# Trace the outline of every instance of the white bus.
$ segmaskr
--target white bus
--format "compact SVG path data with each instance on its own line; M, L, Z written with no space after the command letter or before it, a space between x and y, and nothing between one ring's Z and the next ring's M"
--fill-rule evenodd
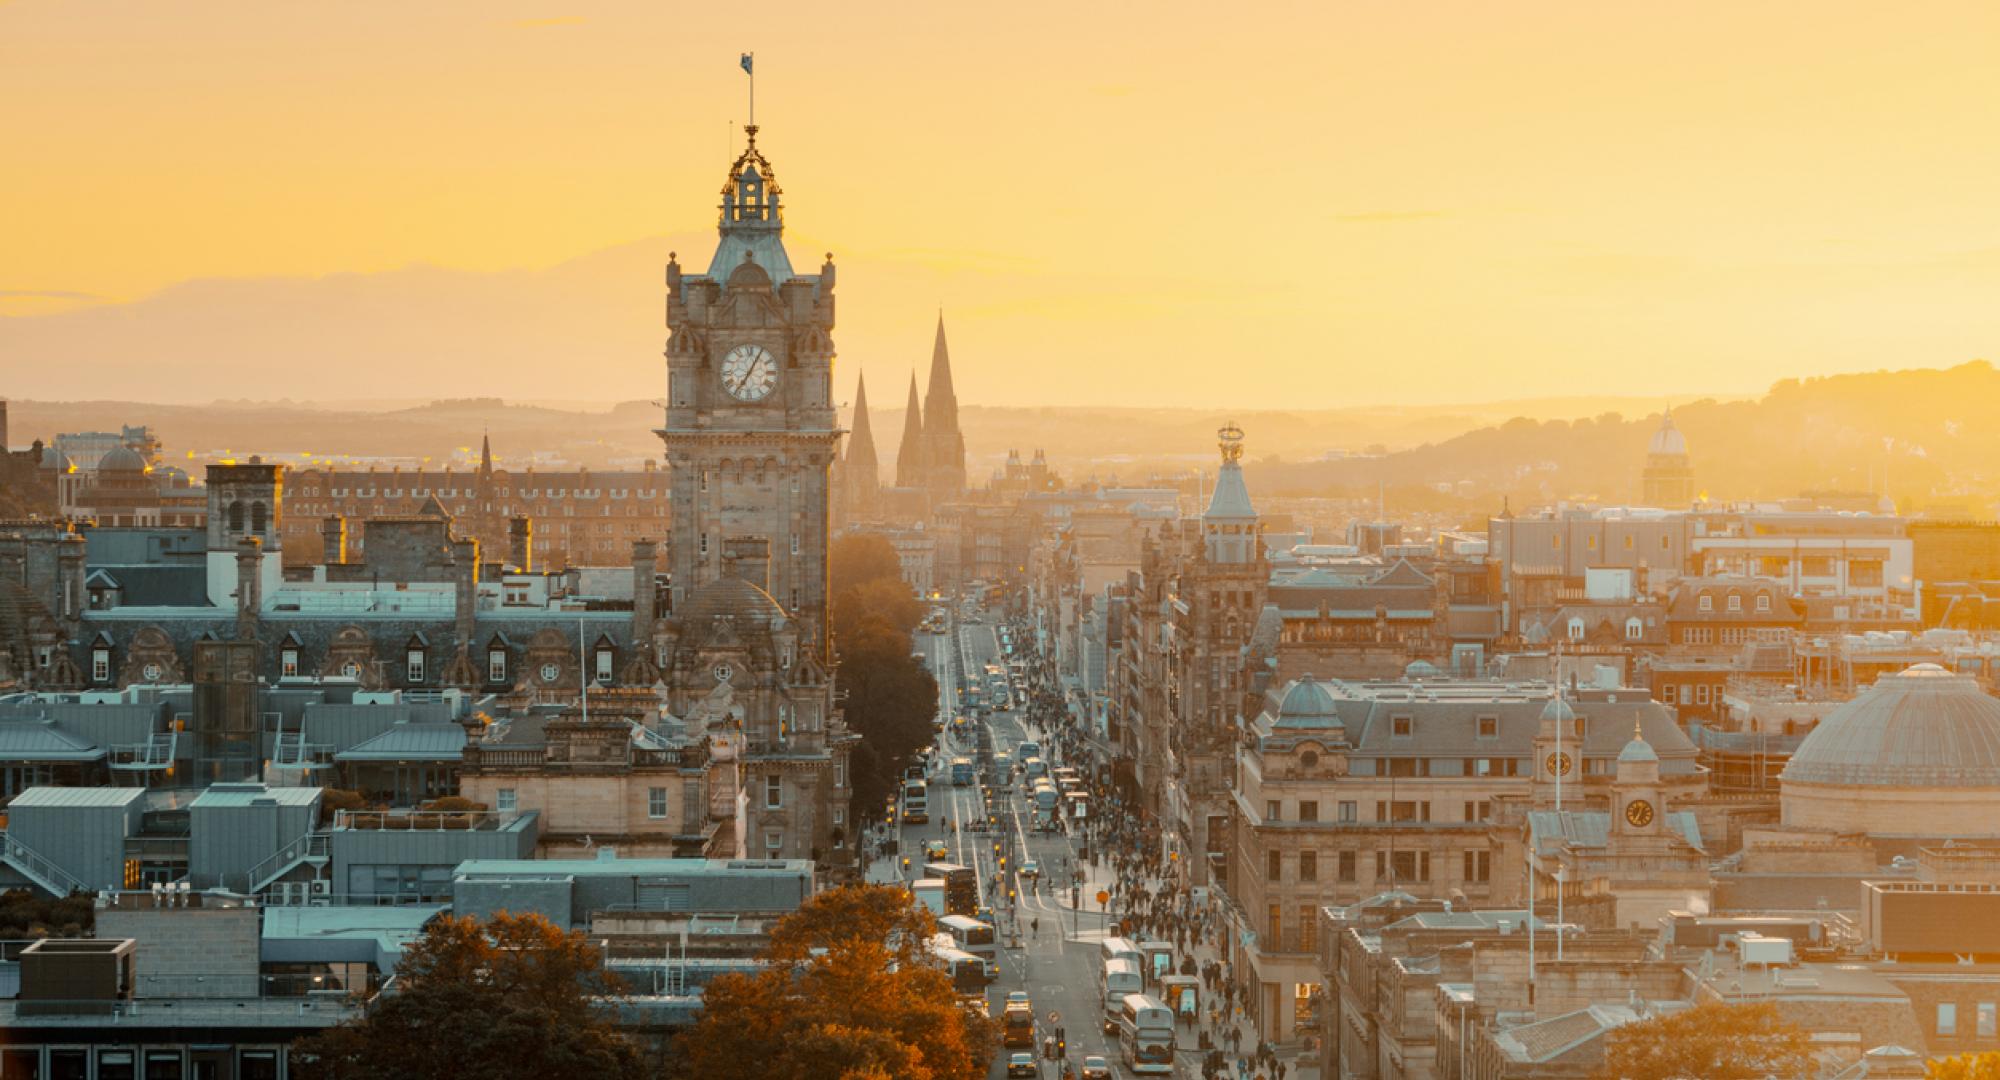
M1123 999L1118 1025L1119 1042L1125 1064L1135 1074L1172 1074L1175 1043L1174 1018L1170 1009L1159 999L1146 994L1130 994Z
M978 958L986 965L988 983L1000 977L1001 969L994 927L986 922L963 915L948 915L938 920L939 928L951 936L957 948Z
M1143 993L1143 977L1137 960L1130 957L1122 957L1105 962L1100 978L1100 993L1103 1006L1103 1031L1109 1035L1117 1030L1122 1014L1124 1000L1128 995Z
M930 952L935 961L950 978L955 989L960 995L971 996L983 995L988 982L985 965L981 959L954 946L949 935L940 934L931 939Z
M1107 936L1100 941L1100 965L1107 964L1116 959L1131 959L1136 966L1141 961L1142 955L1136 945L1128 939L1117 936Z

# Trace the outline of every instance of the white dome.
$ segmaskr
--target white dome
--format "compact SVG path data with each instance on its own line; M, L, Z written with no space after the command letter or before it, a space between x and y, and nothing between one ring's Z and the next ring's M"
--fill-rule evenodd
M1652 436L1649 446L1649 454L1657 455L1684 456L1688 453L1686 441L1675 425L1670 410L1663 415L1661 427Z

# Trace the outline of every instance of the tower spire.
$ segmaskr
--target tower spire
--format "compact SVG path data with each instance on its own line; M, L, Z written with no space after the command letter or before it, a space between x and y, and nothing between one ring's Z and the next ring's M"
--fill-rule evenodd
M956 498L966 487L965 453L942 314L940 310L936 329L927 395L924 404L924 438L928 466L927 485L938 499Z
M858 375L852 426L848 440L843 474L846 479L851 507L859 512L872 507L879 487L879 466L866 399L864 372Z
M904 433L900 444L897 462L897 487L916 488L925 486L926 462L922 409L918 393L916 374L913 368L910 381Z

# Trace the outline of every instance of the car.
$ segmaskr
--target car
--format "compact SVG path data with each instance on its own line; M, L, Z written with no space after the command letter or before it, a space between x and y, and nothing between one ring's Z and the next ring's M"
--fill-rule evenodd
M1083 1060L1079 1076L1080 1080L1112 1080L1112 1074L1110 1065L1104 1057L1097 1055L1088 1055Z
M932 839L925 842L925 854L928 859L939 860L946 858L948 854L947 845L940 839Z
M1037 860L1030 858L1023 860L1019 866L1018 872L1021 877L1028 877L1039 878L1041 869Z
M1018 1006L1032 1010L1031 998L1026 991L1014 991L1007 994L1004 1005L1009 1008Z
M1007 1063L1006 1074L1007 1078L1029 1078L1029 1080L1039 1080L1039 1065L1031 1052L1017 1052L1010 1055Z

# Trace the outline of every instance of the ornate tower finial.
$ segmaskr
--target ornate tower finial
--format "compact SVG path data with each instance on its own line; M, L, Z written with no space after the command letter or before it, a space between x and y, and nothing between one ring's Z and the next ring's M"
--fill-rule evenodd
M1218 432L1219 445L1222 459L1226 464L1240 462L1243 452L1244 431L1231 419Z

